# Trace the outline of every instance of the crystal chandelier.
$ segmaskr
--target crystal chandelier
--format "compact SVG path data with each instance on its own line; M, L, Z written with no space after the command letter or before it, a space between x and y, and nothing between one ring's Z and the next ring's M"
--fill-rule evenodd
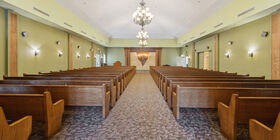
M149 8L146 7L145 4L144 0L142 0L140 3L140 5L135 12L134 12L132 17L134 22L137 24L142 26L142 27L146 25L150 24L153 18L153 15L149 12Z
M143 47L147 46L148 45L147 40L139 40L139 45Z
M147 40L149 37L147 32L143 30L145 29L143 27L142 30L138 32L138 35L136 37L140 40Z

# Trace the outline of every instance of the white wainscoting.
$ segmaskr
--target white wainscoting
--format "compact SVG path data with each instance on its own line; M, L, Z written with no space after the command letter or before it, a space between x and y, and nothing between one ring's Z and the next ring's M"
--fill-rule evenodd
M143 67L140 61L139 61L137 57L137 53L135 52L131 52L130 55L131 62L131 66L136 66L136 70L149 70L150 65L151 66L155 66L156 62L155 64L156 61L155 52L150 52L149 57L144 66Z

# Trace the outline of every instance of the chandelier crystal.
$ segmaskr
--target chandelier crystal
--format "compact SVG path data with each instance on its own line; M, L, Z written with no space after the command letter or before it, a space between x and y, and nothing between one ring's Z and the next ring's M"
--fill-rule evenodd
M138 32L138 35L136 37L140 40L147 40L149 37L148 33L145 31L144 32L144 28L142 28L142 30Z
M147 40L139 40L139 45L143 47L147 46L148 44Z
M149 8L148 9L145 5L145 2L142 0L140 3L140 5L135 12L134 12L132 17L134 22L137 24L142 26L142 27L146 25L150 24L153 18L153 15L150 13Z

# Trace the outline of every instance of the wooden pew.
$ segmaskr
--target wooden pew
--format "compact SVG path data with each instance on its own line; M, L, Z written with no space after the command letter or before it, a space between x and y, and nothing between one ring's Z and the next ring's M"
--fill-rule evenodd
M49 92L45 92L42 94L0 94L0 104L4 109L6 116L9 120L15 120L27 115L32 115L32 119L35 120L45 121L45 135L48 139L54 135L60 130L62 121L62 117L64 110L64 100L60 100L53 104L52 101L51 96Z
M279 140L280 138L280 112L278 116L278 117L274 126L273 129L270 128L266 126L260 122L254 119L250 119L249 127L250 135L251 139L254 140Z
M271 122L277 119L277 115L280 111L280 97L241 97L240 98L238 94L234 94L231 96L231 100L228 106L221 102L218 103L218 113L220 120L220 125L221 131L225 136L231 140L236 140L237 136L237 126L239 123L248 124L250 119L255 119L260 120L266 122Z
M172 106L173 112L176 118L179 119L179 109L180 107L193 108L217 108L218 102L229 103L232 94L239 94L239 96L244 97L280 97L280 88L253 88L231 87L180 87L178 84L176 92L172 92Z
M166 97L167 101L169 107L172 107L172 103L171 105L172 99L172 92L176 92L176 89L177 85L180 85L180 87L235 87L254 88L279 88L280 86L280 80L239 80L230 80L222 81L224 80L206 81L193 81L187 82L176 81L170 80L170 83L168 87L167 86L167 91L165 91L166 95L163 96Z
M58 101L62 99L64 100L66 106L101 106L102 108L102 114L104 118L108 115L110 107L110 91L107 91L106 88L105 84L93 86L79 85L0 85L0 94L2 93L15 94L35 94L42 93L48 90L51 94L53 101Z
M3 76L4 80L48 80L46 81L53 80L63 80L70 81L74 80L91 81L98 81L96 80L105 81L103 80L108 81L113 80L110 78L104 78L88 77L47 77L49 76L43 77L36 76L32 77L13 77ZM120 89L120 83L113 83L113 85L111 85L110 99L110 103L112 107L115 105L117 96L120 95L120 90L116 90L119 89ZM105 85L107 84L104 81ZM102 84L102 83L103 82L99 83ZM116 85L116 89L115 87Z
M29 135L30 136L32 129L32 116L26 116L16 121L11 124L8 124L3 110L1 106L0 108L0 139L3 140L28 140Z
M92 86L105 84L108 89L105 90L111 91L110 94L110 99L111 99L110 103L112 107L115 105L116 101L116 99L119 99L120 97L120 90L117 91L117 89L112 80L103 81L103 80L98 81L84 80L0 80L0 84L20 85L90 85ZM42 79L44 79L43 77Z

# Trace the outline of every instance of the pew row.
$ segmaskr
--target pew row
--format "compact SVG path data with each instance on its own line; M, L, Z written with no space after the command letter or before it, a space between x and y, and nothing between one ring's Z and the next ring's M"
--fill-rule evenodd
M53 104L52 101L51 95L49 92L45 92L42 94L0 94L0 104L4 109L6 116L9 120L17 120L17 119L27 115L32 115L32 119L35 120L44 121L45 125L45 135L48 139L54 135L60 130L62 122L62 117L64 110L64 100L60 100L58 101Z
M270 128L266 126L260 122L254 119L250 119L249 126L250 136L252 140L279 140L280 138L280 113L279 113L275 124L272 130L271 128Z
M26 116L16 121L11 124L8 124L3 110L1 106L0 108L0 139L3 140L28 140L29 135L30 136L32 129L32 116Z
M112 84L111 80L112 82L112 78L108 77L70 77L72 76L64 77L44 77L36 76L18 77L13 77L3 76L4 81L11 80L36 80L34 81L43 80L52 81L54 80L71 81L73 80L78 81L76 80L88 82L91 81L97 82L100 84L104 83L104 84L108 85L111 91L110 94L110 103L112 107L115 105L117 97L120 96L121 89L120 82L116 82L114 79ZM111 82L109 83L105 82L107 81ZM75 85L77 85L76 83Z
M232 94L239 94L239 96L244 97L280 97L280 88L253 88L231 87L180 87L178 84L176 92L172 92L172 104L174 116L178 119L179 119L179 109L180 107L193 108L217 108L218 102L222 102L228 104L230 100Z
M172 92L176 92L176 88L179 84L180 87L235 87L254 88L279 88L280 86L280 80L255 80L257 81L251 80L228 80L222 81L224 80L218 81L220 80L210 81L189 81L191 82L186 81L182 82L183 81L175 81L171 80L170 82L170 86L167 87L166 95L166 99L169 107L172 108Z
M236 140L237 138L237 125L241 123L242 124L248 124L250 119L255 119L260 120L264 122L271 122L277 119L277 115L280 111L280 97L241 97L240 98L238 94L233 94L230 101L229 106L228 106L221 102L218 103L218 116L219 114L221 132L228 138L231 140Z
M102 114L104 118L108 115L110 107L110 91L106 88L105 84L92 86L80 85L0 85L0 95L1 93L14 94L35 94L42 93L48 90L51 94L53 101L58 101L62 99L64 100L66 106L101 106L102 108Z

